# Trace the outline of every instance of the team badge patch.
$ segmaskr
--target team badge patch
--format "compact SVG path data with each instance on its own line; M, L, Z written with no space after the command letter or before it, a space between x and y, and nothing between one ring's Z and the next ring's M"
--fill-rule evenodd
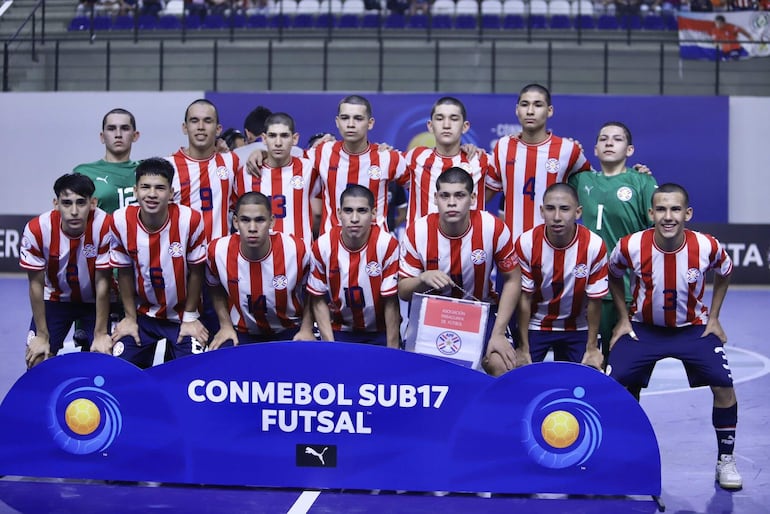
M580 279L584 278L588 276L588 268L586 264L582 263L576 265L573 272L575 277Z
M278 290L282 290L287 288L288 284L288 278L284 275L278 275L272 278L272 283L273 287Z
M226 167L222 166L221 166L217 168L216 173L218 177L222 180L228 178L228 171Z
M550 158L545 162L545 166L546 172L551 173L558 173L560 169L561 165L559 160L554 158Z
M304 185L304 181L303 177L294 175L296 176L292 176L290 180L290 184L293 189L298 190L303 189Z
M168 250L170 255L173 257L182 257L184 253L184 249L181 243L177 242L172 242L169 246Z
M630 201L633 196L633 192L632 189L626 186L622 186L617 190L616 195L618 199L624 202Z
M25 236L23 236L21 240L21 241L20 245L22 249L27 249L31 248L31 241Z
M479 265L485 263L486 259L486 252L481 249L476 249L471 252L471 262L475 265Z
M701 276L701 273L699 269L695 268L689 268L686 273L686 281L691 284L697 282Z
M371 166L368 170L368 174L371 179L380 179L381 177L381 169L377 166Z
M83 253L86 258L93 258L97 256L97 249L95 245L91 244L86 244L83 249Z
M366 264L365 269L368 276L373 277L380 276L382 273L382 269L380 264L375 261L371 261Z
M462 346L462 340L459 335L451 331L446 331L438 334L436 341L436 347L441 354L448 355L453 355L457 353Z
M125 350L124 343L120 341L119 341L113 346L112 351L112 355L117 357L121 355L124 351Z

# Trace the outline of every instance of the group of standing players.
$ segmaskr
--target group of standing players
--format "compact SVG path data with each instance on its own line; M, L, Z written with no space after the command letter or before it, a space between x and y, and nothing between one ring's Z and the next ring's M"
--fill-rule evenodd
M726 489L743 486L733 456L737 403L723 346L727 339L718 319L733 263L715 238L684 228L692 213L686 190L673 182L657 187L652 176L627 167L634 150L630 130L618 121L602 125L593 149L602 169L593 171L578 143L555 135L545 127L554 110L548 89L532 83L521 90L515 108L522 132L500 138L491 154L460 143L470 124L461 100L442 96L433 106L426 128L435 136L435 148L415 147L403 153L367 139L374 124L370 102L356 94L341 99L335 119L341 141L328 136L303 152L297 152L298 135L289 113L270 113L261 131L262 144L246 158L216 149L221 128L215 105L199 98L187 107L182 127L189 143L169 157L131 161L131 146L140 136L132 113L116 108L103 117L101 137L107 151L103 160L78 166L55 182L54 209L28 222L22 242L20 265L28 272L32 319L25 357L29 368L59 351L74 321L85 331L87 349L120 357L144 368L152 365L157 342L166 340L166 360L227 346L269 341L298 340L348 341L400 348L400 300L407 305L415 292L473 298L493 304L482 365L494 377L522 365L542 361L551 349L556 360L581 362L607 372L638 397L658 360L671 356L683 360L691 386L709 385L714 393L712 420L718 438L717 482ZM405 231L398 242L387 223L388 189L395 182L409 191ZM710 309L702 302L708 270L716 272ZM502 192L500 217L485 211L487 201Z

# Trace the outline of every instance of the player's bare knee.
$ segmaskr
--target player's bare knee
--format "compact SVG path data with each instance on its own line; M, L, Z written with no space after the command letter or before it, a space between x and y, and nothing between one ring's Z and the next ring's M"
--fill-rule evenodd
M723 408L730 407L738 401L735 392L734 387L725 387L713 386L711 387L714 398L714 406L716 407Z

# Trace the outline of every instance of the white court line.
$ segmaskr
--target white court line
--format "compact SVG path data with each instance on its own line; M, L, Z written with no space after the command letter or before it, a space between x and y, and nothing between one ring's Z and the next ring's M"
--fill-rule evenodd
M295 502L286 514L306 514L312 506L318 497L322 493L319 489L318 491L304 491Z

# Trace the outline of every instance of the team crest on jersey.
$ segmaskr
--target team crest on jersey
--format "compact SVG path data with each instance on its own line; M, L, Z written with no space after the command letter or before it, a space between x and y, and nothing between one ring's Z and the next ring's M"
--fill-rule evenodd
M91 244L85 244L83 248L83 253L86 258L93 258L97 256L97 249L95 245Z
M125 348L124 343L120 341L119 341L113 346L112 351L112 355L118 357L116 356L120 356L124 352Z
M633 196L633 192L632 189L626 186L622 186L617 190L616 195L618 199L624 202L630 201Z
M173 257L182 257L184 254L184 248L181 243L177 242L172 242L169 246L168 250L170 255Z
M441 354L448 355L454 355L462 348L462 340L459 335L451 331L446 331L438 334L436 341L436 347Z
M553 158L549 158L545 163L545 170L549 173L558 173L560 169L561 165L560 160Z
M228 176L228 171L226 167L222 166L221 166L216 169L216 173L218 177L222 180L226 179Z
M701 276L701 273L699 269L695 268L689 268L686 273L686 279L687 283L691 284L697 282Z
M288 278L284 275L278 275L273 277L272 282L273 287L277 290L283 290L287 288L288 284Z
M588 267L585 263L581 263L576 265L573 272L575 277L576 278L580 279L585 278L588 276Z
M303 189L304 185L305 185L304 178L300 176L292 176L290 180L290 184L293 189L298 190Z
M23 236L21 240L21 241L20 245L22 249L30 249L32 245L31 246L31 241L25 236Z
M365 270L368 276L373 277L380 276L382 273L382 269L379 263L375 261L370 261L365 266Z
M479 265L485 263L486 259L486 252L481 249L476 249L471 252L471 262L475 265Z
M380 179L382 175L379 166L371 166L368 170L368 174L371 179Z

